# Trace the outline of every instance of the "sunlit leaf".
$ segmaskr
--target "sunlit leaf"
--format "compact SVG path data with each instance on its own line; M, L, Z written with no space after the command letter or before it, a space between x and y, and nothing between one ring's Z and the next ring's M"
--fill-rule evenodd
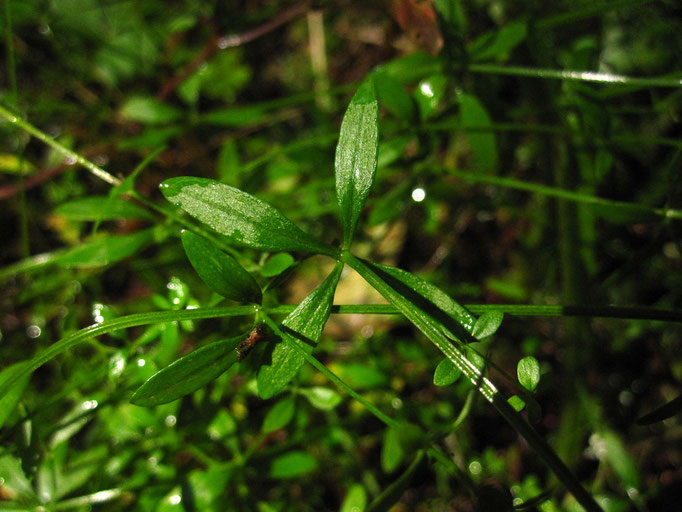
M332 410L341 402L342 398L338 392L330 388L319 386L310 388L306 388L299 390L300 394L306 397L313 406L322 410Z
M207 286L217 293L227 298L238 301L260 303L262 299L261 290L253 277L231 256L218 249L213 243L189 231L183 231L181 236L184 249L193 267Z
M240 336L216 342L198 349L179 359L155 374L140 387L130 399L131 403L142 406L152 406L173 401L198 389L217 377L237 362L237 347L244 337Z
M299 305L282 323L282 330L284 337L272 350L271 363L261 366L257 378L259 395L265 399L273 396L284 388L296 374L305 361L304 356L292 345L296 344L310 354L319 340L330 313L334 295L343 266L338 263L332 272L319 287L308 296Z
M436 386L447 386L458 380L462 373L448 358L444 358L438 365L434 373L433 381Z
M531 356L527 356L520 360L517 365L517 374L520 384L529 391L534 391L538 384L540 379L540 366L537 360Z
M378 132L378 106L373 81L369 80L362 84L351 101L343 119L335 158L336 192L344 229L344 247L349 247L354 234L359 216L362 211L368 194L374 180L377 162Z
M472 334L478 339L481 339L490 336L496 332L502 323L504 315L502 311L490 311L482 314L477 320L473 328Z
M319 241L299 228L272 206L242 191L210 179L190 177L178 177L164 181L160 189L167 199L218 232L229 237L236 244L267 251L297 251L335 255L335 250Z

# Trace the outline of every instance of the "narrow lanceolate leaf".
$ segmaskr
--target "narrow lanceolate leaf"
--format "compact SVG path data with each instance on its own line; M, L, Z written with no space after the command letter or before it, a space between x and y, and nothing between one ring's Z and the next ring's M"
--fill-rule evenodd
M0 383L3 384L11 380L15 380L15 384L11 388L4 396L0 397L0 429L14 410L14 409L22 395L29 381L30 375L24 373L25 364L21 363L17 363L7 367L0 372Z
M197 273L210 289L227 298L242 302L260 303L262 298L261 290L253 277L231 256L222 251L209 241L189 231L183 231L181 238L187 256Z
M378 104L372 80L363 83L354 96L344 116L335 158L336 190L338 203L340 208L344 231L344 248L349 247L353 237L359 216L364 206L369 191L374 180L377 162L378 130Z
M411 273L395 267L372 263L371 267L384 277L381 278L390 284L393 288L404 296L411 295L410 300L415 301L415 305L439 324L447 336L467 343L477 341L473 334L474 327L477 323L476 318L465 308L436 286Z
M244 246L267 251L296 251L325 254L335 256L336 250L324 244L299 228L272 206L243 191L210 179L190 177L178 177L164 181L161 185L161 191L167 199L218 232L229 237L234 243Z
M497 410L503 417L529 444L532 448L554 472L561 481L587 511L601 512L601 509L592 496L588 493L547 443L501 395L496 388L464 354L461 347L454 344L445 336L443 330L433 316L425 313L418 305L423 304L424 298L395 279L375 265L358 259L344 250L342 254L343 261L355 270L405 316L411 322L449 359L461 370L463 374L475 387ZM397 284L397 289L392 287Z
M58 263L69 268L88 268L102 266L111 264L131 256L153 241L155 234L155 230L151 228L127 235L107 235L94 238L66 252L58 258Z
M344 265L338 263L332 272L319 287L308 296L282 323L283 339L273 347L271 364L261 366L257 378L258 390L261 397L265 399L269 398L281 391L296 374L305 361L304 356L295 348L294 344L310 354L320 338L325 324L330 314L335 290Z
M70 219L78 221L98 221L114 219L137 219L154 220L154 216L143 208L118 197L96 196L90 196L63 203L55 209L55 213Z
M238 355L236 348L243 339L243 335L233 338L216 342L200 348L177 360L148 379L133 395L130 400L133 404L144 406L152 406L167 403L193 392L219 376L233 365L237 360Z

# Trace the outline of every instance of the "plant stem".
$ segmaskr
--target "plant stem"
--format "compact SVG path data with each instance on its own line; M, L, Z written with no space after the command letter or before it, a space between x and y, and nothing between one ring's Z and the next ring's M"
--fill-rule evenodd
M95 176L112 185L119 185L121 181L103 169L84 157L66 147L19 116L11 112L0 104L0 115L10 122L52 147L64 155L71 162L79 164L84 167Z

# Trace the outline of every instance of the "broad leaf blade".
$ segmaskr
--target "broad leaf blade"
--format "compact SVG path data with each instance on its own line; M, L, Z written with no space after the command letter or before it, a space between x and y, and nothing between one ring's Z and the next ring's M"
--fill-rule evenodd
M300 229L272 206L243 191L210 179L190 177L178 177L164 181L161 185L161 191L167 199L218 232L229 237L234 243L244 246L266 251L299 251L309 253L319 253L333 256L336 251Z
M134 393L130 400L131 403L142 406L152 406L167 403L193 392L219 376L233 365L237 360L237 353L236 348L243 339L243 335L233 338L216 342L200 348L177 360L151 377Z
M348 248L352 240L359 217L374 179L377 162L378 130L378 104L373 82L369 80L362 84L351 101L343 119L335 159L336 191L344 229L344 247Z
M212 290L226 298L242 302L260 303L262 299L261 290L253 277L232 257L219 249L209 241L189 231L183 231L181 237L184 249L193 267L201 278Z
M292 345L296 344L308 353L312 353L313 347L319 341L325 324L330 314L335 290L344 265L338 263L332 272L319 287L308 296L282 323L283 339L273 348L271 364L261 366L257 378L259 395L265 399L270 398L283 389L296 374L305 361L304 356Z

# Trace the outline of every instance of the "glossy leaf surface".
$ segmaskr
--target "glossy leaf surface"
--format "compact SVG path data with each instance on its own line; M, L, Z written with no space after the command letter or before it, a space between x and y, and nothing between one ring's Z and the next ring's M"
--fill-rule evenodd
M335 160L336 192L344 230L344 247L349 247L353 237L358 220L375 177L377 161L378 133L378 104L373 82L367 80L359 88L352 100L343 118Z
M310 354L320 338L327 320L330 314L335 290L343 268L342 264L337 264L333 271L318 288L302 301L299 305L282 323L282 331L285 337L274 347L270 364L261 366L257 378L259 395L265 399L273 396L284 388L296 374L305 361L304 356L292 346L296 344Z
M262 299L261 290L254 278L231 256L223 252L208 240L189 231L183 231L181 238L187 256L197 273L210 289L227 298L242 302L260 303Z
M216 342L196 350L172 363L155 374L136 391L131 398L131 403L142 406L152 406L170 402L195 391L220 375L237 362L237 347L244 337L240 336Z
M537 360L531 356L527 356L520 360L517 365L517 374L520 384L529 391L534 391L538 384L540 379L540 366Z
M168 200L218 232L229 237L236 244L266 251L296 251L334 255L335 250L304 232L272 206L243 191L210 179L190 177L178 177L164 181L161 185L161 191Z
M502 323L504 316L503 312L499 311L489 311L481 315L476 322L473 328L472 334L478 339L481 339L490 336L496 332Z
M433 383L437 386L447 386L455 382L461 376L462 372L448 358L444 358L438 365L434 373Z

